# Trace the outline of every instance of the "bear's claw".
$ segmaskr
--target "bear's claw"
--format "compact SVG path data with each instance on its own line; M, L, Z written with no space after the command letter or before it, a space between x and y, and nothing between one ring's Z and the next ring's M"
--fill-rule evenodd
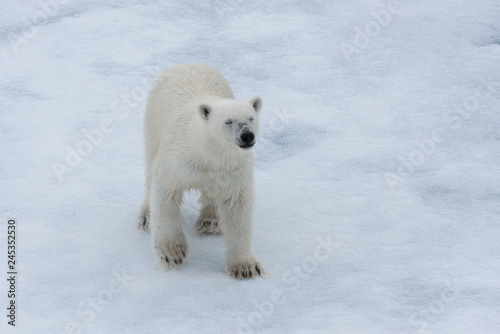
M238 279L246 279L255 277L260 276L264 276L264 272L260 263L256 262L249 262L236 264L229 266L228 270L227 270L231 277Z

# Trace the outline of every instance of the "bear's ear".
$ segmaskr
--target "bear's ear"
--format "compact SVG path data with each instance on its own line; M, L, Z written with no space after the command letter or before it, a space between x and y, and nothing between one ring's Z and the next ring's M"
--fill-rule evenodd
M210 106L206 104L201 104L199 107L199 112L202 118L206 120L207 120L211 111L212 110Z
M249 101L252 106L256 112L259 112L261 110L262 106L262 101L260 97L255 97Z

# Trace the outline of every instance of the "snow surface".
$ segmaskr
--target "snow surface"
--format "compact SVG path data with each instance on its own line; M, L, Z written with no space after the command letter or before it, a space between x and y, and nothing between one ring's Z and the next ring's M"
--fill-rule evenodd
M472 1L252 1L97 1L6 1L0 3L0 172L2 184L0 195L2 255L6 247L6 218L18 218L18 316L16 329L11 328L2 314L1 333L251 333L500 333L500 3L496 0ZM259 94L264 100L255 167L257 196L254 229L254 251L270 273L269 278L239 281L226 277L223 238L198 236L192 231L198 208L196 192L186 194L182 216L192 254L181 270L161 272L156 269L149 236L134 230L143 195L143 170L142 120L146 96L156 75L171 65L196 61L212 65L227 77L237 98L248 99ZM67 166L67 153L78 148L90 154L69 161L73 167L58 178L53 166ZM2 278L2 310L7 306L6 281ZM95 135L96 144L85 144L85 133Z

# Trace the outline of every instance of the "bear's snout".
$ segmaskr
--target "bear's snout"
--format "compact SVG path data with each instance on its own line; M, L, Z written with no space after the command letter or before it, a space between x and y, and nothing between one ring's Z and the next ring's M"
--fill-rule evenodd
M243 148L248 148L253 146L254 142L254 133L247 129L241 133L240 138L243 144L243 145L240 146Z

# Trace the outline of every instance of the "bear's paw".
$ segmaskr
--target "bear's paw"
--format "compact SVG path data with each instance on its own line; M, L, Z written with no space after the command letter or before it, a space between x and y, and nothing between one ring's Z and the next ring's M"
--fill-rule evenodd
M227 273L232 277L238 279L247 279L259 276L264 276L265 274L264 270L260 263L255 260L248 260L250 261L245 261L233 264L228 266Z
M222 234L222 232L220 228L218 219L214 218L202 218L200 217L197 221L194 227L196 232L200 234Z

